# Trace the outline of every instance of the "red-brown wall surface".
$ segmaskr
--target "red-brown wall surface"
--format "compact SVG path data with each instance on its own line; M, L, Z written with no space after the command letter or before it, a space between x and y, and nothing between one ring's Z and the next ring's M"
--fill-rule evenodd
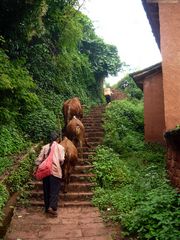
M180 3L174 3L168 4L159 2L160 29L161 43L161 52L163 60L162 62L163 80L164 103L165 119L165 126L167 130L174 128L180 124ZM180 189L180 153L179 149L173 150L171 145L168 145L167 169L170 178L173 184Z
M178 151L174 151L171 147L171 146L168 147L167 158L167 171L170 179L174 186L176 186L179 190L180 188L180 152Z
M168 130L176 127L176 125L180 124L180 3L170 3L172 4L162 3L159 0L159 7L160 25L161 47L161 52L163 60L162 62L163 80L164 104L165 118L165 122L166 130Z
M145 140L148 142L155 142L164 143L164 139L163 134L165 129L164 112L163 94L162 87L162 73L158 73L158 74L152 76L145 79L144 82L143 86L144 96L144 114L145 134Z

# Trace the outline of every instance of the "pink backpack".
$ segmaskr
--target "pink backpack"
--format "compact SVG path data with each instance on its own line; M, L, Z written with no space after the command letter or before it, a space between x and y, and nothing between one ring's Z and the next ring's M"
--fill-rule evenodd
M51 175L52 171L52 161L54 152L55 144L54 142L51 147L51 149L49 154L47 158L39 165L35 174L35 178L38 180L41 180L46 177Z

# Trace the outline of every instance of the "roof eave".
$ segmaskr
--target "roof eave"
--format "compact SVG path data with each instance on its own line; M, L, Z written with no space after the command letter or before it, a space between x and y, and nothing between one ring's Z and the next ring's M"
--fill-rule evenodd
M153 2L146 0L142 0L142 4L146 13L148 19L153 33L157 44L160 50L160 31L159 14L159 6L157 2Z
M143 83L144 79L151 77L154 75L158 74L158 73L162 72L162 67L161 63L158 63L142 70L135 72L129 74L133 79L137 85L142 91L143 89Z

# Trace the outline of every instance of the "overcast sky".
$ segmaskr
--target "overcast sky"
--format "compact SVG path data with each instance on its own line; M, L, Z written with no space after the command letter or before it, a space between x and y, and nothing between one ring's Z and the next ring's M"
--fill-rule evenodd
M141 0L86 0L83 7L83 11L92 21L96 29L97 35L104 39L105 42L111 44L115 45L118 49L119 55L121 60L131 66L131 69L136 70L140 70L144 68L148 67L161 61L161 57L156 43L153 35L148 21L142 5ZM109 77L107 81L112 85L122 78L122 74L119 74L118 77Z

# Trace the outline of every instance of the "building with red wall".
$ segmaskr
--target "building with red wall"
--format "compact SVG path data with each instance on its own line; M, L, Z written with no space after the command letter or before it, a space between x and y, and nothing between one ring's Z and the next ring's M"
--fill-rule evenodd
M148 142L153 142L160 143L164 144L164 137L163 135L165 131L164 110L163 98L162 83L162 68L160 63L155 65L137 72L130 74L130 75L135 81L138 86L143 90L144 94L144 123L145 141Z
M156 40L161 52L162 58L162 64L156 65L142 71L131 74L137 84L144 92L144 106L145 128L145 140L151 142L163 142L165 138L168 149L167 160L167 165L169 176L173 184L179 188L180 188L180 130L178 126L180 125L180 113L179 109L180 103L180 32L180 1L159 0L155 1L147 0L141 0L146 13Z

